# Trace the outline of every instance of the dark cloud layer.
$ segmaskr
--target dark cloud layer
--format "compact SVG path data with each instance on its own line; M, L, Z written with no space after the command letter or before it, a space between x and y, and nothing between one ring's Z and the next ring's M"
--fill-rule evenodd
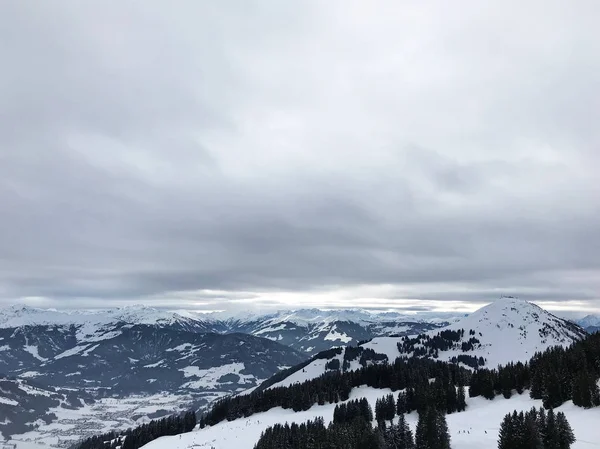
M442 301L454 304L491 300L504 292L540 301L565 302L578 309L600 309L600 183L596 180L600 159L598 83L600 43L595 19L600 12L597 2L506 2L492 7L473 2L458 9L448 3L356 2L180 2L175 6L153 1L92 4L65 0L51 3L4 2L0 11L0 302L71 306L145 301L163 305L207 308L246 307L250 304L300 305L311 298L313 303L332 306L373 304L374 297L382 307L430 308Z

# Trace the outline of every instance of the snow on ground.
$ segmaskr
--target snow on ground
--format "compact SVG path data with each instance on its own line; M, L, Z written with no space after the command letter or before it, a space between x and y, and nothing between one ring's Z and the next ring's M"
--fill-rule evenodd
M145 365L142 367L147 368L155 368L160 366L160 365L166 360L162 359L157 362L150 364Z
M99 347L99 344L95 344L97 345L94 345L85 350L82 354L82 356L89 356L89 354L97 348Z
M72 356L77 354L87 349L89 345L84 345L80 346L76 346L65 351L55 356L54 359L59 359Z
M25 345L24 347L24 351L29 353L35 358L43 362L47 361L47 359L39 355L38 347L33 345Z
M278 408L246 418L229 422L225 421L211 427L181 435L160 438L144 446L144 449L226 449L252 449L265 429L277 423L294 422L299 423L322 416L327 424L332 420L335 403L321 406L315 405L310 410L296 413L292 411ZM526 391L524 395L517 395L508 400L498 397L492 401L481 398L467 398L468 407L465 412L450 414L447 418L453 449L496 449L500 422L506 414L515 410L529 410L532 406L541 407L541 401L530 399ZM565 412L578 440L571 449L591 449L600 445L600 408L586 410L575 406L568 402L556 410ZM374 408L376 399L390 393L390 389L376 389L362 387L352 390L350 399L366 397ZM415 411L408 415L407 419L414 433L418 416Z
M14 400L7 398L3 397L0 397L0 404L3 404L15 406L18 405L18 402Z
M255 335L259 335L259 336L265 333L274 332L287 329L286 328L286 324L279 324L279 325L271 327L267 327L259 330L260 331L255 332Z
M324 340L333 341L341 341L344 343L348 343L352 341L352 337L350 337L345 334L344 334L337 332L337 327L338 326L334 325L327 335L324 338Z
M397 343L401 341L401 338L393 337L378 337L362 345L363 348L368 349L373 349L376 353L385 354L388 358L388 363L393 363L400 354L399 349L398 351Z
M198 380L187 382L181 387L196 389L216 388L224 383L218 379L226 375L234 375L239 377L239 383L260 383L260 380L256 379L255 376L240 373L245 369L245 364L241 361L207 369L201 369L196 366L189 366L179 370L183 372L185 378L196 377Z
M325 373L325 366L330 360L337 359L340 361L340 367L343 362L343 351L341 354L337 355L331 359L317 359L312 362L301 370L297 371L281 381L269 387L269 388L284 387L297 383L301 383L315 378Z
M190 343L185 343L172 348L166 349L166 352L180 351L180 352L193 347L194 346Z

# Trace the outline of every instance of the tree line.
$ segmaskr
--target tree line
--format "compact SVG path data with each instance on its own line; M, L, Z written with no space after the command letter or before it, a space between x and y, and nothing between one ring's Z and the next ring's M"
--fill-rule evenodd
M378 421L376 428L372 426L373 415L366 397L336 406L331 423L326 427L322 417L299 424L277 424L265 430L253 449L451 449L450 438L444 411L429 407L419 412L414 436L406 420L405 414L399 414L396 421ZM498 449L569 449L576 440L572 429L563 412L554 413L553 408L546 412L543 407L539 409L534 408L527 412L514 412L506 415L501 423L498 438ZM388 396L376 400L376 404L384 405L393 402Z
M381 420L375 428L372 424L372 412L367 400L363 399L336 406L333 419L329 426L325 426L323 418L319 417L301 424L277 424L265 430L253 449L450 449L450 438L444 412L432 407L422 411L419 416L414 437L403 413L399 415L397 420L387 423Z
M600 334L593 334L567 348L559 347L550 348L543 352L536 353L528 363L512 363L493 369L480 369L474 372L470 380L469 397L481 396L491 399L501 394L506 398L510 398L514 389L519 394L529 388L530 398L542 400L544 408L549 409L556 408L571 399L576 406L587 408L600 406L600 393L597 383L600 373Z
M463 341L466 332L463 328L458 330L444 330L439 332L433 336L426 334L420 334L415 337L404 336L397 344L398 351L402 354L410 354L414 357L428 357L439 358L439 351L447 351L451 349L460 350L464 352L472 351L480 346L480 341L476 338L474 329L469 331L469 340ZM476 368L486 362L481 358L467 357L462 359L470 366Z
M429 402L439 404L451 412L458 410L462 406L455 387L469 384L470 371L456 365L425 359L398 359L392 364L374 364L358 370L346 372L327 372L316 378L297 384L252 392L251 394L224 398L216 402L210 411L200 417L200 426L213 425L224 420L232 420L279 407L296 411L308 410L315 404L335 403L348 400L351 389L364 385L375 388L389 388L393 391L404 389L414 390L414 394L408 397L409 407L414 410ZM431 385L428 379L436 379Z
M188 432L194 429L197 423L195 412L189 411L181 415L175 415L156 420L151 421L138 427L121 432L117 432L113 431L86 439L82 441L75 446L76 449L116 449L119 447L122 449L137 449L159 437L170 435L175 435Z

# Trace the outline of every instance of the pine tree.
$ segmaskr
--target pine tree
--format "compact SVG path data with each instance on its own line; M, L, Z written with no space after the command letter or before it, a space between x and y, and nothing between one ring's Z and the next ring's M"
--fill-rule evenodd
M422 410L419 414L416 428L415 437L415 449L432 449L429 445L427 422L428 421L427 416L429 410Z
M569 449L570 447L576 440L574 433L563 412L558 412L556 415L556 424L559 443L558 445L559 449Z
M435 424L436 436L435 445L432 445L432 449L450 449L450 436L446 419L445 415L442 412L436 411L435 418Z
M398 424L388 427L384 432L385 449L414 449L414 442L411 430L406 422L404 415L399 415Z
M543 439L544 449L560 449L559 442L559 437L558 428L555 415L553 409L549 409L547 415L544 428L543 429Z
M407 407L406 394L402 392L398 393L398 397L396 405L396 412L398 416L401 416L408 412Z
M450 449L450 436L448 430L446 419L444 414L434 408L428 408L419 413L419 419L417 424L415 444L416 449Z
M523 447L529 449L543 449L544 446L541 433L538 424L537 413L534 411L528 413L525 417L524 427L523 428L524 432L523 437Z
M393 394L388 394L385 399L385 419L388 420L393 420L396 415L396 402L394 398Z
M515 422L511 414L507 414L504 418L501 424L499 432L498 449L516 449L516 429Z
M554 370L550 370L546 375L543 384L543 393L542 398L544 407L547 409L554 408L560 406L564 401L562 389L560 380L557 374Z
M400 447L397 449L414 449L415 444L412 432L408 424L405 419L405 415L403 414L399 416L397 427L399 428L400 442Z

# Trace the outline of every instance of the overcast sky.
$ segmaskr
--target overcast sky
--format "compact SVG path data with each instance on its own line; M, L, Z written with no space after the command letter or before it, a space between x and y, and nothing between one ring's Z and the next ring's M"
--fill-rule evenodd
M558 309L600 310L600 30L600 2L588 1L418 2L392 1L101 1L1 1L0 7L0 305L23 304L46 307L92 307L140 303L178 308L227 309L312 306L333 307L362 306L419 310L466 310L509 293Z

